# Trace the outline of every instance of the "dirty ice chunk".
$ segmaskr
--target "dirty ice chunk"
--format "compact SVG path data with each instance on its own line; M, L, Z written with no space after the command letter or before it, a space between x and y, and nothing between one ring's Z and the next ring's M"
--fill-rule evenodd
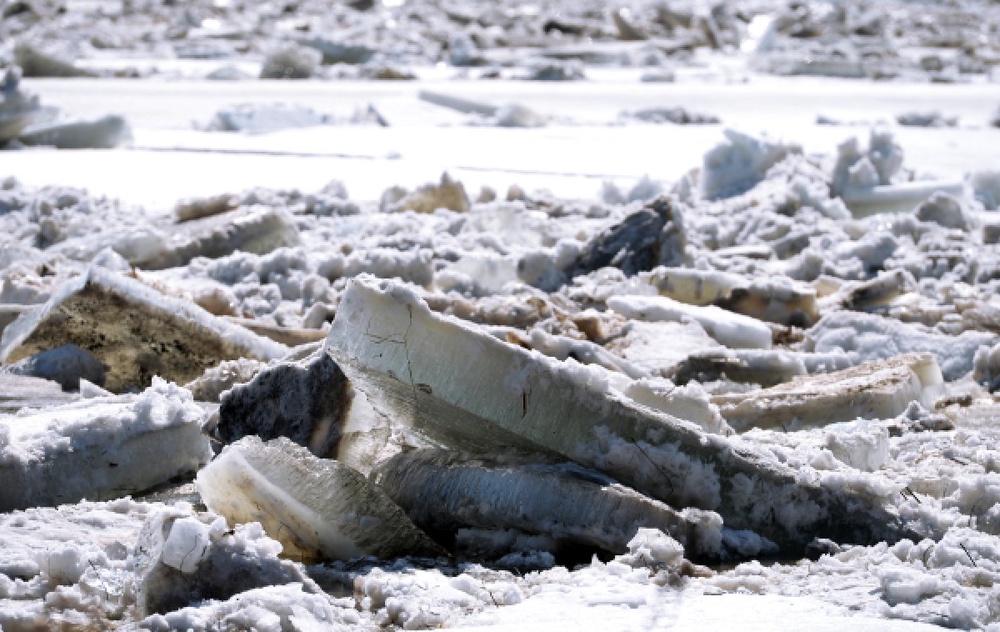
M931 409L944 383L934 355L926 354L908 354L889 359L867 363L832 373L796 378L787 383L748 393L716 396L713 401L719 405L722 414L734 429L741 432L754 428L782 428L786 430L820 426L858 418L873 419L887 419L902 414L911 402L916 401Z
M270 360L286 355L288 348L210 314L192 303L164 295L134 279L93 266L85 273L61 286L48 302L23 315L4 330L0 347L0 361L14 362L38 352L71 343L97 356L106 367L105 387L114 392L145 388L154 374L179 383L190 381L221 361L245 356Z
M226 447L214 461L199 472L195 485L207 507L234 523L260 522L269 535L282 543L286 556L303 560L343 560L366 555L389 558L405 555L438 555L442 550L413 524L402 510L379 488L354 469L336 461L317 458L304 448L283 437L265 443L255 436L248 436Z
M489 456L478 456L436 449L427 449L400 453L376 468L373 479L402 507L416 524L440 540L449 541L463 528L510 529L546 536L559 544L580 544L595 547L614 553L623 553L640 527L654 527L667 533L695 553L715 557L719 554L721 519L710 514L707 520L700 519L705 512L694 510L684 513L613 482L605 476L571 463L562 463L538 456L511 453ZM705 523L714 524L714 528L702 528Z
M382 419L372 410L363 394L355 390L330 356L320 352L300 362L285 362L262 369L247 384L237 384L222 395L217 433L225 442L232 443L248 435L255 435L265 441L283 436L308 449L316 456L335 459L362 471L369 469L371 457L388 438L388 432Z
M250 134L261 134L274 131L323 125L331 121L329 116L321 114L306 106L279 102L270 104L245 103L220 109L208 126L209 130L244 132Z
M802 351L822 353L842 351L854 354L859 361L884 359L910 352L924 352L934 354L945 381L954 381L972 371L975 353L981 345L993 346L998 340L998 335L982 331L966 331L956 336L939 333L932 329L921 325L904 323L897 320L858 312L841 311L827 314L812 328L807 331Z
M851 542L899 538L900 529L881 501L844 488L830 487L800 471L793 472L770 455L740 440L705 433L694 425L640 404L608 387L607 373L572 361L561 362L503 342L469 323L433 314L414 291L399 283L362 276L349 281L328 339L326 348L356 387L365 391L375 408L433 442L454 449L485 453L514 449L558 455L604 473L626 485L675 507L696 507L718 512L730 528L753 530L788 550L798 550L815 536Z
M212 452L207 438L200 432L204 413L184 389L157 379L151 387L137 396L91 399L21 415L0 417L0 478L5 482L0 488L0 511L35 506L53 506L82 499L103 499L119 497L152 487L178 475L196 470L210 459Z
M310 593L321 593L320 589L304 574L302 566L277 558L282 549L280 544L267 536L259 524L238 525L231 531L223 518L209 514L195 514L181 507L170 507L155 513L147 519L141 530L132 555L136 604L139 616L165 613L209 599L226 599L233 595L255 588L293 583L303 584Z
M815 288L782 276L757 279L748 279L738 275L718 271L681 268L658 267L641 277L657 289L660 294L679 301L696 305L716 304L728 310L767 321L801 326L814 323L819 317Z
M757 319L728 311L716 306L699 306L686 304L663 296L615 296L608 299L607 306L627 318L648 321L682 321L689 319L696 321L714 338L723 345L736 348L752 348L769 349L772 343L772 332L768 325Z

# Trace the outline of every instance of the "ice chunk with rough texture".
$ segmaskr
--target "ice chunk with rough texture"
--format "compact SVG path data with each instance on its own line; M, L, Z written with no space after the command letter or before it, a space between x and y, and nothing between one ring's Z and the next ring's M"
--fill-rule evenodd
M293 43L284 43L274 47L266 53L259 76L262 79L307 79L313 75L321 60L321 54L315 50L297 45Z
M47 303L25 314L5 329L0 346L0 361L12 362L41 351L69 343L77 345L98 357L106 365L105 387L114 392L145 388L155 374L180 383L190 381L221 361L245 356L270 360L286 355L288 348L214 316L191 303L164 295L135 280L98 267L91 267L86 273L64 284Z
M195 514L178 507L164 509L148 517L133 550L134 586L137 613L141 616L165 613L210 599L225 599L251 589L273 585L294 583L303 584L310 593L323 593L305 574L301 566L278 558L282 545L265 535L259 524L238 525L231 531L223 518L209 514Z
M790 382L750 393L717 396L713 400L720 408L722 415L736 431L743 432L752 428L782 428L788 430L826 425L835 422L852 420L859 417L869 419L888 419L901 414L913 400L931 408L944 383L934 355L926 354L908 354L889 359L867 363L832 373L796 378Z
M710 349L692 353L674 370L673 379L682 384L692 380L709 382L724 378L737 382L758 384L765 387L787 382L798 376L845 369L856 363L850 355L842 352L826 353L803 353L779 349L766 350L752 349Z
M633 488L676 507L696 507L718 512L732 529L752 529L788 550L797 550L816 535L852 541L896 539L902 534L899 525L878 500L843 488L827 486L779 463L775 458L742 441L704 433L694 425L641 405L609 388L606 371L569 362L560 362L503 342L468 323L433 314L415 292L400 284L364 276L352 280L345 291L326 346L355 387L365 391L376 410L443 446L479 453L510 449L555 454L600 471Z
M917 324L910 324L876 315L843 311L826 315L812 328L806 332L803 351L823 353L841 351L852 353L860 362L888 358L910 352L924 352L934 354L945 381L954 381L972 371L976 350L983 345L993 346L998 340L998 335L982 331L966 331L956 336L938 333L931 329Z
M300 560L343 560L366 555L389 558L405 555L438 555L443 551L410 521L402 510L379 488L353 468L335 461L317 458L304 448L283 437L265 443L255 436L248 436L226 447L214 461L199 472L195 483L207 507L235 523L260 522L268 533L283 545L285 555Z
M379 465L373 473L374 480L402 507L416 524L441 541L452 541L460 528L509 529L547 536L560 545L583 544L615 553L625 553L629 542L641 527L653 527L666 532L695 554L716 558L724 556L721 546L721 520L717 515L695 509L683 513L620 485L595 471L537 456L512 453L489 456L478 456L433 449L404 452Z
M211 458L212 452L208 440L200 431L204 413L186 390L155 378L153 385L135 397L105 398L92 399L16 416L0 417L0 478L5 482L0 488L0 511L43 505L50 506L82 499L104 499L117 497L147 489L182 474L196 470Z
M363 394L356 391L330 356L322 351L299 363L285 362L260 370L249 383L235 385L227 392L222 394L217 433L228 444L248 435L255 435L265 441L283 436L308 449L316 456L335 459L362 471L369 469L372 457L388 439L388 431L382 419L372 410Z
M330 597L309 587L301 582L291 582L285 584L265 586L237 593L225 601L209 600L199 600L189 606L162 614L150 615L139 623L139 628L156 632L169 632L177 630L205 631L212 630L298 631L346 631L356 629L360 618L355 608L332 604ZM222 627L213 627L217 623Z
M748 191L764 179L766 171L790 155L802 153L801 147L794 145L788 145L754 137L728 128L724 133L726 141L707 152L704 157L700 182L700 192L702 197L710 200L735 196Z
M689 319L696 321L716 340L729 347L770 349L772 342L772 332L767 324L757 319L728 311L714 305L704 306L690 305L662 296L615 296L608 299L608 307L628 318L650 321L682 321Z

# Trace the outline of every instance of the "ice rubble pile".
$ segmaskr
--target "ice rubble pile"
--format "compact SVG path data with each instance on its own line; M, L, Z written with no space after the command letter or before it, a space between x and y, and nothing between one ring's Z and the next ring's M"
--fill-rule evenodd
M42 0L4 4L0 37L18 44L4 49L2 62L21 65L29 76L133 76L149 71L129 63L129 58L176 58L220 61L209 77L236 78L248 75L235 66L236 61L257 63L262 78L301 79L313 77L404 78L409 74L397 66L447 64L460 69L480 68L481 76L557 80L585 78L587 65L646 66L660 69L649 76L672 78L672 66L687 61L698 49L732 51L754 47L760 69L781 74L819 74L856 77L918 76L945 82L992 71L1000 59L995 36L999 16L994 3L978 0L947 4L895 2L786 2L782 0L751 0L737 3L684 1L618 3L545 1L526 6L500 6L484 0L444 5L431 1L330 3L310 0L288 5L277 3L222 3L203 0L181 4L140 1L92 5ZM115 60L110 69L99 61Z
M0 299L8 314L0 341L0 458L2 537L42 518L111 525L117 540L96 538L75 554L53 532L0 553L0 624L144 621L148 628L202 628L266 617L282 630L301 623L440 625L460 612L522 601L531 585L500 569L465 575L470 559L501 569L542 569L603 556L571 581L590 581L588 573L675 586L697 581L716 590L784 591L806 564L821 575L848 566L866 587L859 606L876 614L939 622L940 612L969 625L991 621L989 589L1000 571L985 563L999 531L993 390L1000 382L1000 309L995 300L1000 268L991 199L997 174L984 171L962 184L921 182L927 197L915 200L899 144L878 130L866 144L843 143L836 157L808 158L795 146L733 132L667 195L621 204L561 200L517 190L473 199L449 176L412 192L390 191L378 202L354 202L339 182L311 194L259 190L181 202L173 217L159 218L69 189L30 190L9 179L0 188ZM735 561L776 555L817 560L763 567L756 561L713 572L688 561ZM886 562L878 572L857 569L875 558ZM869 215L871 199L895 212ZM328 596L352 586L358 599ZM109 500L142 492L148 501Z

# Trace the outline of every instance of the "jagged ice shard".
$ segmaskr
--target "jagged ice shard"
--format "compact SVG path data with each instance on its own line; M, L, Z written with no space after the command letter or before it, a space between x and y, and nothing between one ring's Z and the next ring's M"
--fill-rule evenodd
M558 455L607 474L622 483L677 508L694 507L719 512L729 528L754 530L788 552L797 552L816 536L843 542L895 541L907 534L880 499L820 481L815 471L789 469L768 451L741 440L706 434L691 424L636 403L609 386L607 371L571 362L562 362L504 343L466 322L433 314L416 293L401 284L363 276L350 281L327 340L327 349L348 377L393 424L402 424L442 446L479 453L513 449Z

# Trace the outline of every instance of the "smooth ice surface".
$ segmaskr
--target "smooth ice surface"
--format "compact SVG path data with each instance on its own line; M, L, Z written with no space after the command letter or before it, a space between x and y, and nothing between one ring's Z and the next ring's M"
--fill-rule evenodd
M750 445L703 433L697 426L638 404L610 387L606 371L571 361L560 362L500 341L471 324L431 313L420 297L402 284L362 276L350 281L325 347L356 386L365 391L374 407L396 423L402 423L439 445L482 453L511 447L562 455L676 507L692 506L717 511L732 528L753 530L793 550L820 531L847 532L849 539L896 538L897 524L883 506L884 501L841 488L821 486L807 470L797 473ZM843 511L852 514L850 525L841 521Z
M369 555L387 558L403 555L435 555L441 550L409 520L404 513L386 494L357 471L336 461L318 458L284 437L265 443L255 436L248 436L226 447L221 454L198 474L196 485L206 505L235 523L260 522L272 537L282 543L286 556L304 560L342 560Z

